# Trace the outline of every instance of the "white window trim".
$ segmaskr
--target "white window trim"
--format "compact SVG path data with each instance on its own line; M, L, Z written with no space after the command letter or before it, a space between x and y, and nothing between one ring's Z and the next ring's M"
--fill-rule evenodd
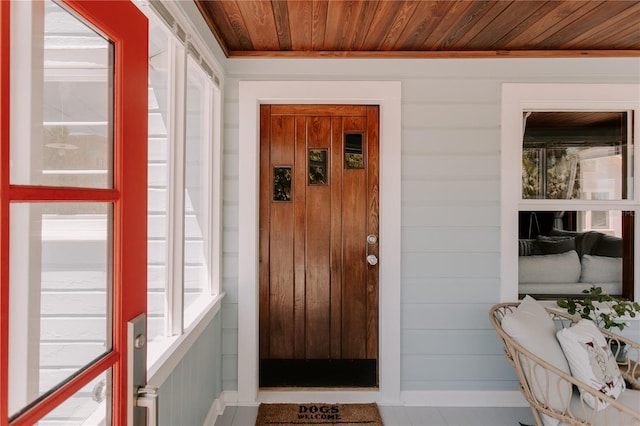
M170 104L168 142L169 146L168 213L174 218L167 220L167 284L166 291L169 308L166 327L167 337L149 342L148 370L149 384L159 387L195 342L205 328L219 312L222 300L225 295L221 290L222 216L222 137L223 133L222 102L223 78L220 67L197 34L190 32L188 22L181 9L170 3L162 3L174 19L173 28L166 27L170 38L169 80ZM184 231L184 179L186 107L188 44L193 44L200 58L192 58L204 77L209 90L205 100L206 116L213 120L203 123L203 133L207 135L206 156L209 160L205 176L208 196L207 205L209 220L207 224L208 243L205 249L209 271L207 286L203 288L205 295L198 300L187 311L183 309L183 275L184 253L183 249ZM168 24L148 2L136 1L137 5L146 16L163 24ZM184 40L175 34L177 27L184 31ZM203 62L212 72L210 76L202 66ZM184 328L186 316L190 325Z
M640 264L640 203L639 199L640 171L640 155L637 149L640 138L640 84L528 84L506 83L502 85L501 140L501 279L500 300L504 302L518 300L518 210L566 210L567 201L540 200L521 200L521 194L523 111L571 110L612 111L630 110L634 112L635 125L634 130L634 167L635 171L632 200L607 201L607 210L635 210L635 239L634 264ZM601 209L602 202L586 200L571 200L572 210L591 210L597 207ZM640 300L640 268L635 268L634 283L635 300Z
M243 165L239 178L239 258L238 285L239 289L238 370L238 402L251 404L258 401L258 375L259 371L258 338L258 290L259 146L259 104L309 103L358 104L380 105L380 233L379 318L379 391L361 391L332 393L332 398L337 395L354 397L363 396L368 400L395 402L400 401L400 334L401 240L401 83L396 81L240 81L239 87L239 161ZM285 401L299 397L304 392L286 392L279 394L270 392L269 397ZM308 395L313 399L317 393Z

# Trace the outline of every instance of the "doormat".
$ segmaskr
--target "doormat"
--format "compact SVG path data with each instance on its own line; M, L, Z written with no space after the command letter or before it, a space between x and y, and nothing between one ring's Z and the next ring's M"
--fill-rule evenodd
M313 425L371 426L384 426L377 407L376 403L364 404L310 404L260 404L255 426Z

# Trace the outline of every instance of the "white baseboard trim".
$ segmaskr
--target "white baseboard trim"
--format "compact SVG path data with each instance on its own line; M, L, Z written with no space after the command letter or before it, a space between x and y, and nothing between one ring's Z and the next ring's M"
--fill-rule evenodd
M225 403L223 399L223 392L219 397L214 400L205 419L204 426L214 426L217 418L219 416L224 412L225 407Z
M401 391L401 399L405 406L455 407L524 407L529 405L522 395L520 391Z
M289 402L293 403L314 402L369 402L376 401L380 405L403 406L444 407L525 407L529 405L522 395L520 391L402 391L400 395L400 401L386 401L379 399L379 392L342 392L338 391L300 392L293 391L285 392L273 392L265 391L259 392L257 401L239 401L237 391L224 391L220 397L226 406L257 406L261 402Z

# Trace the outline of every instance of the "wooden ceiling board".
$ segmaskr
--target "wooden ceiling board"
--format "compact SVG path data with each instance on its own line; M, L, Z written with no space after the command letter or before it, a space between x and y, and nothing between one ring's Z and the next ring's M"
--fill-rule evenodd
M441 2L427 2L418 4L416 9L402 32L398 37L394 46L394 50L406 50L411 46L421 45L435 27L432 22L441 20L451 5Z
M467 46L470 41L477 37L480 32L487 31L487 27L511 4L509 2L499 1L490 1L486 2L490 5L487 8L480 11L478 15L474 17L473 24L468 29L459 39L457 43L449 48L448 50L457 50L466 51L470 50Z
M346 2L329 2L327 14L327 25L324 40L324 50L350 50L352 46L359 20L362 7L362 3Z
M402 2L392 1L386 1L382 0L378 5L360 50L369 51L374 51L379 49L385 37L387 28L390 28L394 21L397 14L402 6Z
M194 0L226 56L319 57L466 57L527 56L531 57L604 56L640 56L640 0L480 0L468 1L432 0Z
M617 36L612 35L608 32L603 32L600 39L596 42L594 42L594 46L603 49L607 48L611 43L614 37L621 48L632 49L636 46L640 45L640 31L636 22L640 21L640 14L636 14L634 18L634 22L621 23L619 34Z
M393 50L397 42L399 35L403 33L415 11L419 4L417 1L406 1L408 2L403 2L402 7L399 8L393 21L389 27L379 49L387 51Z
M372 0L367 2L363 3L363 7L361 11L360 20L360 24L357 26L355 35L353 40L352 49L356 51L362 49L367 34L375 16L375 14L378 8L379 0Z
M310 2L293 2L291 3L287 3L287 8L288 14L291 45L291 50L300 50L312 44L313 5Z
M527 18L547 2L537 1L520 1L511 3L475 37L470 42L465 45L465 49L478 50L499 50L501 40L506 37L515 30L522 27L523 23Z
M251 36L247 31L241 12L236 2L220 2L223 6L220 12L225 15L224 19L228 20L239 43L238 45L229 46L229 50L256 50L251 37ZM216 14L216 20L221 19ZM226 34L221 35L226 39ZM215 4L219 2L211 2Z
M393 50L399 35L403 32L419 4L419 2L413 1L403 2L401 9L398 10L394 20L388 29L379 49L385 51Z
M272 4L275 24L278 40L278 45L281 50L292 50L293 46L292 44L289 12L289 5L294 5L284 2L273 2Z
M195 2L201 14L205 20L226 56L229 56L229 45L239 46L240 44L228 18L226 14L222 12L223 8L223 4L219 2ZM221 18L214 22L212 16L220 16Z
M559 30L588 12L591 9L597 7L597 3L593 2L586 4L582 1L567 1L563 2L554 2L557 6L546 16L524 29L514 38L509 42L505 44L505 48L510 49L521 49L531 45L536 45L554 34Z
M576 2L578 5L577 9L572 13L561 20L558 24L551 28L551 32L545 32L531 41L530 43L537 46L541 49L545 49L552 48L562 41L566 39L560 34L565 28L569 27L575 23L581 21L585 16L602 5L598 2L585 3L580 1L581 2Z
M625 9L621 9L619 13L615 14L612 18L591 27L562 45L561 48L569 49L574 48L579 48L582 43L589 44L596 44L604 37L608 37L611 33L610 28L614 26L619 29L622 28L627 28L627 23L635 28L636 40L640 39L640 10L640 2Z
M246 31L250 36L253 45L256 50L272 51L281 50L278 41L273 9L271 0L253 0L251 1L238 1L236 3L241 13Z
M481 26L480 21L484 18L488 24L492 20L501 13L500 2L496 2L487 0L471 1L468 8L462 13L457 21L452 23L452 26L446 36L434 47L439 50L453 50L458 46L462 46L480 32L484 26ZM477 28L474 33L474 27Z
M455 26L456 21L472 6L473 2L446 2L449 3L449 7L444 15L439 19L437 14L434 25L432 23L433 29L430 33L419 46L419 49L432 50L445 39ZM441 8L438 12L441 13L445 9Z
M319 51L323 48L326 29L328 6L328 0L312 1L313 10L312 27L312 38L311 51ZM300 50L309 50L308 48Z
M517 38L523 33L529 31L531 27L547 26L549 21L551 21L550 16L553 16L553 11L558 8L562 3L555 1L550 1L539 4L537 8L533 8L531 13L500 38L497 38L488 46L493 49L502 48L509 45L510 42Z
M608 1L610 2L599 2L599 5L561 29L541 44L543 48L549 47L550 48L564 49L566 45L571 43L575 40L581 40L585 34L595 27L603 24L611 30L611 23L607 21L630 6L630 2ZM588 40L586 43L582 42L575 44L576 48L583 48L588 47Z

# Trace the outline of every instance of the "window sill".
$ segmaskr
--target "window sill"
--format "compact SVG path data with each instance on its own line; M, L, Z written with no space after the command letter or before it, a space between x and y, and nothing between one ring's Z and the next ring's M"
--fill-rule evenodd
M168 377L191 347L197 340L206 327L214 318L220 310L222 301L225 296L224 291L208 300L204 308L184 331L182 335L167 338L150 342L148 349L148 358L147 379L149 386L159 387Z

